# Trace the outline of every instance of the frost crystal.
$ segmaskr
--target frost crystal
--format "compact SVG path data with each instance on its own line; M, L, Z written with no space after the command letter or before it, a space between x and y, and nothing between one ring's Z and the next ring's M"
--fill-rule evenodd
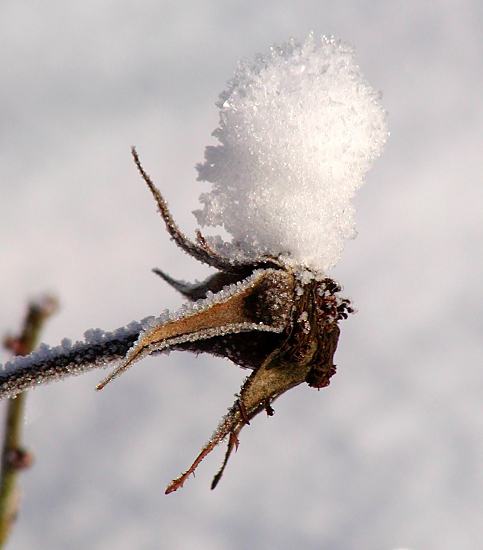
M264 255L279 256L286 262L324 273L339 260L345 239L355 237L352 198L375 158L380 155L387 136L386 115L379 102L379 94L367 83L355 61L353 49L341 41L328 37L316 38L312 33L302 45L293 40L280 46L273 46L267 54L257 56L254 62L241 62L217 104L220 109L220 124L213 134L219 141L219 145L206 147L204 163L198 166L199 179L213 184L212 191L199 196L204 209L195 211L199 224L207 226L223 226L232 236L232 243L222 243L219 237L211 241L212 245L234 258L254 259Z

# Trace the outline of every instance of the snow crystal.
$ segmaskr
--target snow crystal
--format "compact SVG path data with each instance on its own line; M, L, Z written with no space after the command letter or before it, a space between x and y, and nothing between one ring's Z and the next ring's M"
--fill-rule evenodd
M265 255L280 256L283 261L324 273L339 260L345 239L355 237L354 214L351 200L375 158L380 155L387 136L386 115L379 101L379 94L367 83L355 61L353 48L334 38L316 37L311 33L302 45L293 40L280 46L273 46L267 54L257 56L253 62L241 62L217 104L220 109L220 124L213 134L219 141L219 145L206 147L204 163L198 166L199 179L213 184L211 192L202 194L200 198L203 208L194 212L200 224L207 226L223 226L232 236L232 243L223 243L218 236L209 241L221 252L238 258L253 259Z

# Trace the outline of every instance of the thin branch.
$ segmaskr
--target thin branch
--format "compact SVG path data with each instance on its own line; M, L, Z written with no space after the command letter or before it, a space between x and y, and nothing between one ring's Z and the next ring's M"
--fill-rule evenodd
M9 536L13 524L18 514L19 501L16 483L19 471L29 467L32 463L32 454L23 448L22 441L22 429L26 396L25 392L14 398L10 398L7 403L4 437L1 461L0 496L0 548L4 547ZM17 337L8 337L5 341L5 347L17 355L26 355L32 352L36 345L44 323L57 309L57 303L53 298L47 297L38 302L30 304L21 334Z
M111 332L104 332L99 329L87 331L85 335L85 341L73 343L65 339L60 346L52 347L42 344L32 353L25 357L16 357L0 367L0 398L13 397L25 390L43 384L80 374L96 368L105 367L123 358L138 338L142 330L142 322L132 322L127 327L123 327Z

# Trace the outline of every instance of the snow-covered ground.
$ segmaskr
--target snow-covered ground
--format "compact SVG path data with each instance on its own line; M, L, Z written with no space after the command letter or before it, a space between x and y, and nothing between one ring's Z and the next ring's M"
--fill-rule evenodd
M361 68L370 83L384 92L383 103L389 113L390 139L356 198L357 239L348 243L334 272L359 311L344 323L336 361L339 369L329 388L319 392L301 386L277 401L275 417L259 417L241 435L241 444L216 492L208 487L223 455L222 449L210 456L181 491L165 497L164 486L187 466L226 410L246 373L224 361L178 353L145 360L98 394L93 389L105 373L97 371L33 391L29 397L25 439L36 454L36 465L22 476L24 503L11 542L11 548L94 549L223 548L434 549L478 549L482 538L483 478L482 258L483 224L481 71L483 7L478 1L442 2L240 2L51 2L47 4L7 0L0 8L2 84L0 88L0 332L19 327L27 298L47 290L58 294L63 308L46 329L43 340L54 346L64 338L79 339L87 328L111 329L180 305L182 300L149 270L156 265L183 279L202 279L209 271L180 252L168 238L151 199L131 160L129 148L135 144L145 166L164 193L180 225L191 235L197 225L192 213L207 185L196 181L195 163L200 162L219 117L214 103L238 60L294 36L302 40L309 30L338 36L354 45Z

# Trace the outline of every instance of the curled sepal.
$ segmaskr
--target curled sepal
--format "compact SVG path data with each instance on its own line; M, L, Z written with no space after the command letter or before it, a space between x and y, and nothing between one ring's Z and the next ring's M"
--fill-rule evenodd
M282 332L287 324L291 309L291 299L293 284L293 277L285 271L268 269L258 270L242 281L225 287L217 293L195 302L174 315L166 315L155 321L143 331L120 365L96 387L99 390L130 367L134 362L151 353L164 350L185 343L193 343L196 352L196 342L249 331Z
M310 360L312 356L309 352L306 356L307 361L301 362L290 361L282 349L273 352L260 367L247 378L235 402L227 414L222 420L211 438L201 451L191 466L184 473L169 484L165 492L168 494L175 491L181 487L190 475L194 473L201 461L223 440L228 437L228 445L224 460L220 469L214 478L211 486L213 490L220 480L232 451L238 447L239 441L238 436L243 427L261 412L266 411L270 417L273 413L271 405L275 399L292 388L304 382L307 375L310 370Z
M209 246L207 242L198 230L197 233L197 241L194 242L187 238L177 225L171 214L166 201L161 193L143 167L140 160L135 147L131 147L131 151L136 167L150 190L157 205L161 216L165 223L168 232L179 248L183 250L192 257L201 262L228 273L245 273L247 268L260 267L281 267L280 263L274 258L268 257L262 257L256 262L241 262L221 256Z
M193 283L189 283L179 280L173 278L159 268L154 268L153 272L159 276L173 288L185 297L192 301L205 298L208 292L217 293L224 287L242 280L254 270L249 271L243 276L222 272L217 272L201 282Z

